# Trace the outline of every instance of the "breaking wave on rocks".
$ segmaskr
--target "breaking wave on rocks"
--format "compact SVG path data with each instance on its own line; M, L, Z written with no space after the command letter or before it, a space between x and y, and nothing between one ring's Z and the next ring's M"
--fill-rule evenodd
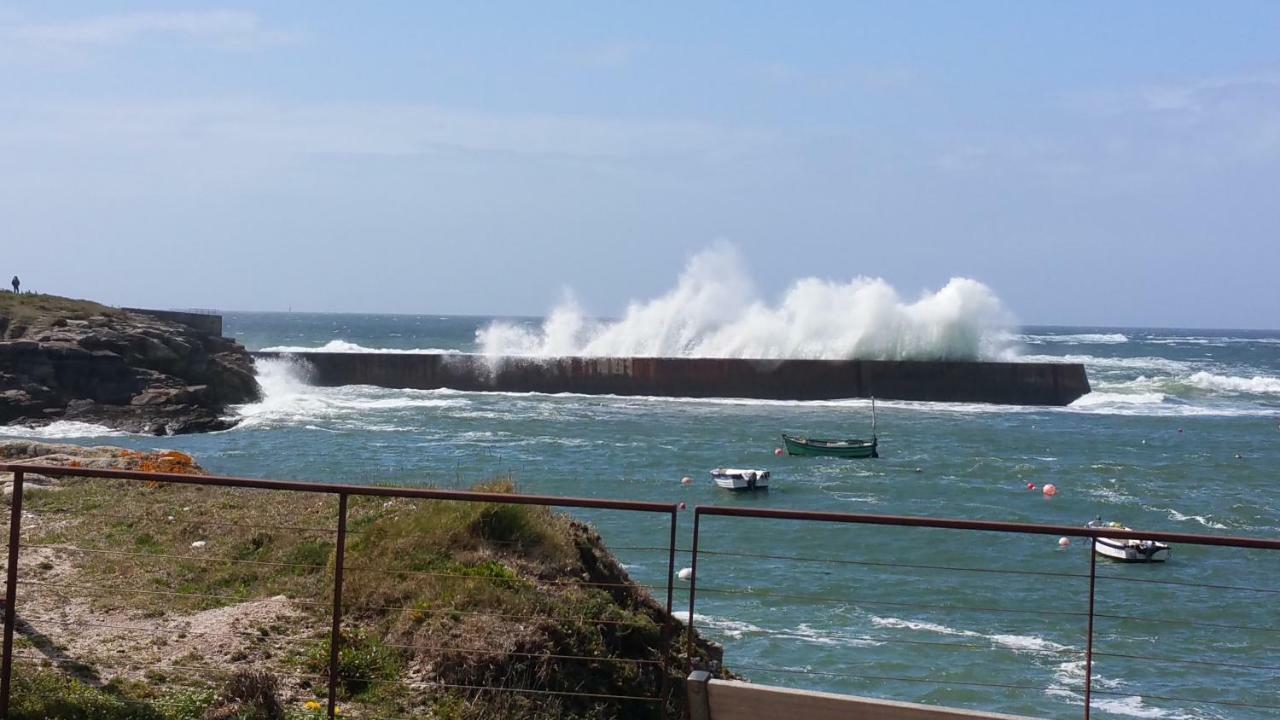
M625 356L922 360L972 360L1001 358L1014 345L1013 318L989 287L969 278L954 278L941 289L907 302L884 279L860 277L844 282L807 278L795 282L775 305L763 300L737 249L722 242L692 257L674 288L657 298L632 303L619 321L593 321L570 296L538 327L497 321L477 331L477 344L485 354L536 356Z

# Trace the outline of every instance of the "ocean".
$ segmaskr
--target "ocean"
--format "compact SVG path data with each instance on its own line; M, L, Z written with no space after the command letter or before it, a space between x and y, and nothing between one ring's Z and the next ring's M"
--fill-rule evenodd
M287 361L260 362L264 401L240 408L241 425L222 433L164 438L123 435L63 422L37 431L3 427L0 433L86 443L183 450L218 474L317 481L466 487L492 475L512 473L523 492L660 501L1080 525L1098 516L1143 529L1275 538L1280 532L1280 333L1224 330L1024 327L1007 351L1027 359L1084 362L1094 391L1065 409L882 401L876 405L881 459L854 461L775 457L781 431L821 436L866 436L871 410L868 400L798 402L479 393L309 386L303 368ZM1081 716L1089 558L1084 541L1061 549L1058 538L712 518L702 527L696 625L725 646L725 664L753 681L1047 717ZM1177 546L1166 565L1099 565L1098 612L1096 635L1094 717L1180 718L1260 718L1280 715L1280 553ZM305 348L355 352L480 349L477 331L492 327L495 318L229 312L225 332L250 348ZM637 581L661 587L666 578L665 520L600 511L578 513L595 524ZM707 471L722 466L768 468L774 477L768 494L734 495L713 487ZM500 325L537 332L540 318L508 318ZM681 516L680 548L691 543L692 513ZM687 607L687 583L677 582L676 609ZM1048 482L1059 490L1051 499L1038 490Z

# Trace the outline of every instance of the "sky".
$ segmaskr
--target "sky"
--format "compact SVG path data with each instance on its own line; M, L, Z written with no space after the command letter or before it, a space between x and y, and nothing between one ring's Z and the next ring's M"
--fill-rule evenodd
M961 275L989 285L1019 321L1032 324L1246 328L1280 327L1280 2L1042 2L360 3L0 2L0 276L19 274L26 288L133 306L218 309L536 315L549 311L570 287L585 310L605 316L669 289L690 256L718 242L736 246L763 297L777 297L800 278L883 277L909 299Z

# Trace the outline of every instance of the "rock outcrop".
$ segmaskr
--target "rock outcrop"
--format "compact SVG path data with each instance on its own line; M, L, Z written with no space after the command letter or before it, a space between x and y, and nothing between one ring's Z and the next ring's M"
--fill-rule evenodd
M176 451L163 451L143 452L112 446L83 446L67 444L55 444L26 440L0 441L0 462L32 464L77 468L127 470L203 475L207 472L189 455ZM6 499L12 494L12 473L0 472L0 491ZM27 473L24 480L33 486L49 485L53 480L45 475Z
M139 313L111 309L91 303L41 296L37 299L9 296L0 307L0 424L46 424L60 419L90 422L130 432L163 435L227 429L235 423L226 417L227 406L255 401L260 395L251 356L232 339L207 335L185 325Z

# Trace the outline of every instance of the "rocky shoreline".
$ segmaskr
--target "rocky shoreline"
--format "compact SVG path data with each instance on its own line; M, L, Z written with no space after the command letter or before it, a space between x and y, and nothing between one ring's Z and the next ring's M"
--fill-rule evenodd
M230 429L237 421L226 416L229 406L255 401L261 396L250 354L234 340L207 334L185 324L140 313L105 307L94 303L51 296L17 296L7 293L0 297L0 424L39 426L62 420L93 423L133 433L167 435Z

